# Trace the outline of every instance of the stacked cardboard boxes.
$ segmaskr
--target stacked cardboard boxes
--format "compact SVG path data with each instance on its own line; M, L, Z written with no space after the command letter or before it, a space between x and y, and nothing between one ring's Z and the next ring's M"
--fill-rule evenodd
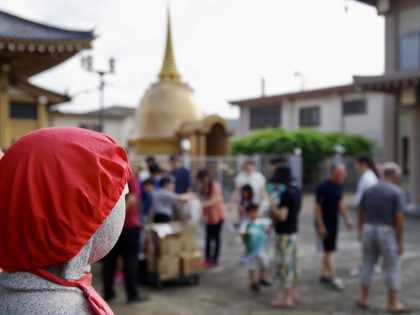
M168 224L154 224L150 226L148 230L147 261L147 268L149 273L156 274L161 281L176 279L183 277L187 277L200 274L203 269L203 258L201 254L197 249L196 244L196 231L194 226L177 223L170 223Z

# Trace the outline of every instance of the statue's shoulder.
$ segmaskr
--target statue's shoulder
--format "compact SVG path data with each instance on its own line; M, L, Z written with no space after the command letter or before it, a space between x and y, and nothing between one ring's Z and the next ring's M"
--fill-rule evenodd
M82 292L62 290L58 291L43 290L39 291L14 292L13 294L7 293L0 297L0 314L14 314L18 315L23 314L62 315L70 315L75 314L86 315L91 314L90 308Z

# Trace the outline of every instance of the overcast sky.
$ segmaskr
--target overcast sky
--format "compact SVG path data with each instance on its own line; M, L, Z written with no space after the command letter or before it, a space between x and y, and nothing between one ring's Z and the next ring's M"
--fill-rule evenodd
M349 0L149 0L1 0L0 9L28 18L58 26L85 30L94 29L98 37L94 42L92 51L95 67L106 68L108 57L116 57L116 75L108 77L105 99L106 106L116 105L137 106L146 89L156 80L162 63L166 33L166 5L170 4L175 55L178 68L184 81L194 88L197 102L205 114L218 113L228 117L235 117L238 110L227 104L229 100L260 96L262 76L266 81L266 95L298 90L302 80L293 74L297 71L305 74L305 88L314 88L351 82L352 74L378 74L383 72L384 56L384 22L372 7ZM70 95L98 87L97 77L81 68L79 54L63 64L32 78L32 82L59 92L68 90ZM94 91L77 95L70 105L63 106L63 110L82 111L98 109L98 92Z

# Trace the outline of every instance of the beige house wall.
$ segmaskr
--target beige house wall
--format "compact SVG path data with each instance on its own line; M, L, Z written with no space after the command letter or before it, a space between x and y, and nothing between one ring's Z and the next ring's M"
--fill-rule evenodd
M354 134L363 136L369 138L377 144L378 154L383 157L386 128L385 129L386 119L386 95L379 93L353 93L338 94L337 93L322 97L307 98L300 100L285 100L281 105L281 127L287 130L294 130L300 128L299 113L301 109L313 107L320 107L321 122L319 126L313 128L321 132L343 132L347 134ZM343 115L342 110L342 104L344 100L354 100L362 98L366 99L367 107L367 113L362 115ZM238 137L243 137L250 133L250 106L242 106L240 109L240 119Z

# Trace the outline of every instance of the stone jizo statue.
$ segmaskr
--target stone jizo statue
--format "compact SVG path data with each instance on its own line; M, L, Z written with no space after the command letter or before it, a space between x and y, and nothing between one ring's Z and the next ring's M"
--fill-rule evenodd
M6 153L0 161L0 246L0 268L4 270L0 274L0 314L114 314L91 285L90 265L103 257L111 250L118 238L124 222L126 185L130 172L126 151L107 136L91 131L75 128L46 128L28 134L17 141Z

